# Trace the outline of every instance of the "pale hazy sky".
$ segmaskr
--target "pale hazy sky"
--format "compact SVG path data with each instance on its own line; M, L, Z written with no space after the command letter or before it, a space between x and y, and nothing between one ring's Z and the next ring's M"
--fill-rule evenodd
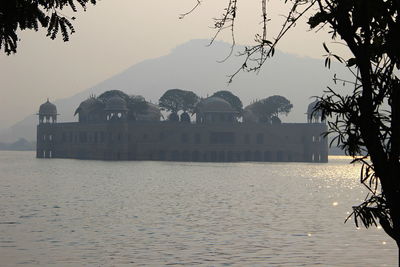
M0 53L0 78L1 82L0 115L0 130L12 125L29 114L36 113L39 106L48 97L52 100L67 97L86 89L143 60L168 54L171 49L192 39L209 38L214 34L211 28L213 17L219 17L228 0L204 0L202 5L191 15L182 20L177 17L195 5L195 0L170 0L166 1L152 0L102 0L95 6L90 6L87 11L76 14L77 19L74 23L76 31L71 37L70 42L65 43L59 38L53 41L45 37L45 31L33 32L28 30L20 34L20 41L17 54L9 56ZM329 36L323 32L307 32L307 27L304 23L297 26L280 45L279 50L303 56L318 58L324 53L322 46L323 41L330 42ZM238 44L251 44L255 34L260 28L261 15L260 10L261 0L240 0L236 29L236 39ZM284 1L271 0L268 7L274 15L270 31L277 31L282 19L279 15L284 14L284 10L279 3ZM229 32L218 39L229 41Z

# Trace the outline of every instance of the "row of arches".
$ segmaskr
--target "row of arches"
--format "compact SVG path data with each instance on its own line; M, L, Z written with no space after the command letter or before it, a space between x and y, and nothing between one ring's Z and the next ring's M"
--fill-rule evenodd
M47 141L53 141L53 135L51 134L43 134L42 137L42 141L46 142Z
M268 162L271 161L299 161L304 160L298 155L294 155L293 153L285 151L249 151L251 150L245 151L187 151L177 151L179 150L167 151L161 150L149 155L149 160L159 160L182 161L192 161L196 162L200 161L207 162L227 162L250 161Z
M52 150L38 150L37 153L37 158L52 158L54 157L53 152Z

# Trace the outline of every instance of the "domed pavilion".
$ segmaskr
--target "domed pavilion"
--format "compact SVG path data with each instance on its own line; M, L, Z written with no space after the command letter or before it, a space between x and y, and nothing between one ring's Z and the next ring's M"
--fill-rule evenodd
M122 97L118 96L114 96L107 100L105 108L106 116L107 120L112 120L125 119L127 114L128 110L126 102Z
M321 110L317 110L315 109L320 101L316 100L315 101L309 104L307 110L306 114L307 116L307 122L310 123L321 123L322 121L322 112Z
M40 105L38 114L37 114L39 117L39 122L40 124L45 123L56 123L57 121L57 110L56 106L47 99L47 101L41 105Z
M196 123L231 123L236 121L237 111L236 112L230 103L223 99L219 97L208 97L200 102L197 106L196 117Z

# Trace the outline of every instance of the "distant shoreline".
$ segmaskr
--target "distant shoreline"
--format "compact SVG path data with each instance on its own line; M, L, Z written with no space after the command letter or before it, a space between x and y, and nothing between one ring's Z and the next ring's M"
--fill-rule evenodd
M29 141L23 138L20 138L19 140L13 143L0 143L0 151L35 151L36 149L36 142L32 141Z
M33 148L29 148L23 149L25 148L20 149L14 148L6 148L0 147L0 151L34 151L37 149ZM327 155L330 156L346 156L345 153L338 153L335 151L332 152Z

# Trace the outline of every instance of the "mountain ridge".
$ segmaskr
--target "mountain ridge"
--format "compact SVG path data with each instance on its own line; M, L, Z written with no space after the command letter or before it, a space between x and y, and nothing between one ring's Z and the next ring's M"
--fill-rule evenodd
M285 122L305 122L305 112L308 104L313 101L309 97L321 95L326 86L332 83L333 72L346 77L346 72L334 63L331 70L324 69L323 60L297 56L277 51L274 57L268 60L258 74L241 72L237 75L232 83L228 85L228 75L232 74L243 62L244 58L232 56L222 63L217 63L229 52L230 44L218 41L211 46L207 47L209 40L196 39L177 46L167 55L142 61L109 78L102 81L90 88L84 90L72 96L54 101L60 114L58 122L76 121L73 114L79 103L91 95L98 95L107 90L121 90L129 94L142 95L151 102L156 102L166 90L173 88L179 88L192 91L200 96L205 97L219 90L230 90L240 98L246 106L255 100L278 94L286 97L293 103L294 107L290 115L281 119ZM13 142L21 138L29 140L35 140L37 119L36 115L30 115L0 133L0 142ZM237 46L235 51L240 51L245 47Z

